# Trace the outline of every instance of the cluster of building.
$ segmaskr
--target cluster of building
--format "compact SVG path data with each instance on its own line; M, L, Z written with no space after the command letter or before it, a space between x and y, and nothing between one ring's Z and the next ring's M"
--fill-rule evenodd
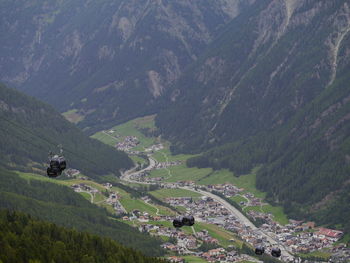
M74 184L71 186L75 192L87 192L93 194L100 192L98 191L99 190L83 183L79 183L81 184Z
M271 214L261 213L252 211L251 215L263 217L266 222L257 231L245 225L228 212L222 205L209 197L203 197L198 200L188 197L178 197L174 198L167 198L165 201L173 206L183 206L195 216L196 220L216 225L238 234L243 240L255 246L263 243L267 250L272 248L273 246L266 237L261 234L261 230L267 233L275 239L273 240L278 240L280 246L287 247L290 252L295 253L306 253L326 248L332 249L334 242L338 241L344 234L340 231L323 228L315 228L315 223L311 222L304 223L299 221L293 221L292 219L290 224L283 226L274 221Z
M148 148L145 149L145 152L151 153L164 149L164 148L163 144L155 144L157 145L153 145Z
M165 216L152 216L146 213L142 213L139 211L133 211L132 216L124 216L122 220L137 220L142 223L139 227L139 232L147 232L152 235L158 236L162 236L170 238L176 242L166 242L161 245L164 249L168 250L178 255L193 255L204 259L209 262L238 262L244 260L253 260L249 255L239 255L230 245L230 251L228 251L222 247L211 249L205 252L198 252L198 248L204 243L212 244L219 246L220 244L218 240L210 235L208 231L204 230L199 231L192 234L185 233L182 229L176 229L172 227L168 227L152 224L146 224L149 220L156 221L171 221L172 218ZM179 256L173 256L168 258L170 262L185 262L184 259Z
M124 151L128 151L133 148L137 146L140 143L137 137L135 136L126 136L122 142L118 142L115 146L118 150Z
M162 169L167 168L172 166L181 165L181 161L172 161L168 162L162 162L156 163L155 168L156 169Z
M181 197L173 198L167 198L166 202L173 206L182 206L199 221L213 224L238 234L244 241L254 246L260 244L264 245L268 254L273 246L269 240L277 241L279 246L286 248L291 253L307 253L326 248L331 251L333 256L337 255L335 262L340 259L350 260L350 248L334 245L344 234L340 231L323 228L315 228L315 224L311 222L304 223L299 221L291 220L289 224L283 226L275 222L274 218L272 214L250 210L248 213L250 217L261 222L266 222L256 229L253 229L239 220L222 205L211 198L203 196L202 198ZM191 251L198 247L199 243L206 242L220 245L218 241L199 232L193 235L179 234L178 230L159 227L152 225L146 225L140 230L165 236L176 237L177 244L167 243L163 244L164 248L176 252L181 255L186 254L194 254L201 257L209 262L233 262L237 259L234 251L229 252L222 248L204 253ZM245 190L228 183L222 184L209 185L205 187L205 191L217 192L228 198L239 195L245 199L239 205L246 206L262 207L264 204L262 199L256 197L250 193L243 193ZM140 173L132 176L132 179L141 182L156 183L163 188L171 188L186 187L195 189L198 187L195 182L190 180L173 183L169 183L163 182L164 177L152 178L146 173ZM179 165L179 162L166 162L164 163L158 163L154 169L166 168L173 165ZM171 262L183 262L181 257L172 257ZM147 222L147 216L143 215L138 219ZM148 151L156 151L158 146L152 146ZM289 261L294 259L281 256L282 260Z
M208 185L207 188L210 191L214 191L219 192L225 196L225 197L229 198L238 194L245 190L228 183L224 183L226 184L222 184Z
M261 226L262 229L266 229L266 231L273 231L273 232L281 243L291 249L293 253L306 253L326 248L332 249L334 243L340 239L343 235L342 231L335 230L319 227L321 228L316 228L314 222L307 222L305 223L298 221L291 220L290 224L283 226L276 224L265 224Z
M344 244L340 244L335 246L331 249L332 255L330 259L331 262L350 262L350 247L349 247Z
M120 202L120 197L117 193L113 192L111 192L110 191L109 196L106 201L107 204L111 205L114 209L116 214L118 215L122 214L126 214L127 212Z
M67 168L64 172L67 177L75 177L79 175L80 173L80 171L76 169L71 168Z

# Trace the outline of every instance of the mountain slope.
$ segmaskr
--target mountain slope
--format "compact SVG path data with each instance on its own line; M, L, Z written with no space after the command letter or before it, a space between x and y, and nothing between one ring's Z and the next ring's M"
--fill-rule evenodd
M164 262L154 258L147 258L139 253L121 246L114 241L107 238L102 238L85 233L79 232L54 225L54 224L37 220L25 214L4 210L0 212L0 231L1 235L0 249L2 252L0 255L0 262L67 262L65 263L74 262L144 262Z
M288 16L284 1L265 0L257 2L228 25L222 36L209 47L208 51L168 93L169 105L158 118L158 123L165 134L184 141L187 149L209 145L255 134L262 129L268 129L285 123L299 110L310 102L334 81L333 76L335 68L339 71L347 67L347 57L342 63L334 58L334 51L339 55L339 48L335 51L333 42L338 42L337 47L348 46L346 35L350 20L347 15L348 5L342 1L334 1L327 3L295 1L297 6L292 15ZM172 120L177 113L184 112L191 118L180 118L175 125ZM195 133L199 136L194 143L184 137ZM176 101L173 94L177 94ZM334 67L333 62L338 63Z
M93 1L38 1L29 3L22 1L2 1L0 11L0 31L4 37L0 50L1 80L19 88L48 102L62 111L76 109L83 119L79 125L85 128L92 126L103 125L111 126L115 123L154 111L157 107L154 103L175 80L179 78L186 67L196 59L211 40L215 37L222 27L254 0L225 0L213 1L205 0L195 1L183 0L179 1L153 0L132 1L126 0L97 2ZM59 94L63 99L58 101L54 94Z
M62 144L69 168L70 167L81 170L84 174L98 179L103 175L112 174L119 175L119 170L123 168L125 169L132 166L132 162L125 154L103 144L86 136L77 128L66 120L51 107L31 97L24 95L19 92L1 85L0 86L0 153L1 159L0 163L6 167L25 170L38 170L46 174L47 158L49 150L56 152L58 151L57 145Z
M330 217L332 208L336 207L340 215L327 222L350 230L347 218L350 208L346 203L347 189L349 178L349 137L350 91L349 87L350 45L350 17L349 6L346 1L336 1L326 2L297 0L289 1L266 0L256 2L250 9L240 15L227 26L225 32L209 47L207 52L179 81L168 93L168 100L163 105L171 104L158 115L156 121L161 130L174 144L173 150L177 152L182 151L193 152L212 149L202 156L190 160L189 164L203 167L210 166L218 168L228 167L238 175L247 173L254 167L262 164L257 180L257 186L268 193L270 199L285 206L287 212L294 217L312 217L325 224Z
M26 180L21 178L16 174L0 167L0 208L24 212L42 220L53 222L58 225L76 229L80 231L85 231L93 234L111 238L126 246L131 247L149 256L158 256L163 253L160 247L160 241L154 239L147 235L141 233L136 229L112 219L112 215L108 213L105 209L100 208L86 200L81 195L76 193L71 189L65 186L61 186L53 183L43 182L35 180Z

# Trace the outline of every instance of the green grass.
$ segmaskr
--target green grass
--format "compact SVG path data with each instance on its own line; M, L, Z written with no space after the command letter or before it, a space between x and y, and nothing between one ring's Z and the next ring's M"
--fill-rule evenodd
M114 147L116 143L120 141L120 140L114 138L102 132L99 132L91 136L91 138L101 141L103 143Z
M164 149L158 151L153 154L153 158L157 160L158 162L173 161L180 161L185 164L186 160L192 157L198 156L199 155L180 154L176 155L172 155L172 154L169 149L170 148L170 144L168 141L162 140L162 143L164 147Z
M218 239L220 245L226 248L230 245L234 244L230 241L229 240L234 238L234 234L215 225L203 223L196 223L194 226L195 230L198 231L205 229L208 231L209 235L213 237L214 238Z
M251 173L252 174L245 175L238 177L232 176L232 177L229 182L235 185L240 188L242 188L246 191L244 192L249 192L253 194L257 197L261 198L265 198L266 195L267 194L258 190L257 191L256 184L256 170Z
M166 162L166 160L167 160L165 155L163 154L164 150L160 150L162 151L158 151L154 153L152 157L159 162Z
M124 190L117 187L112 187L112 190L118 193L121 197L120 202L127 211L127 212L131 212L133 210L138 210L142 212L146 212L152 215L156 215L156 208L152 206L147 204L143 201L139 199L132 198L130 194L125 191Z
M116 126L112 128L119 137L118 139L111 138L111 137L105 134L101 131L91 136L91 137L99 140L109 145L113 145L117 142L123 141L126 136L135 136L140 140L140 144L132 149L137 150L143 150L148 147L155 143L155 138L146 137L143 133L140 132L140 129L144 128L155 129L154 120L154 115L151 116L148 116L140 118L135 119L120 125Z
M114 208L110 205L106 203L101 203L99 206L106 208L109 213L114 214L115 214L115 212Z
M95 193L94 196L94 203L101 202L105 200L107 198L105 196L99 193Z
M260 212L269 213L273 215L275 221L276 221L282 225L285 225L289 223L288 219L284 213L283 209L284 208L279 206L275 207L270 205L265 205L261 207L259 206L252 206L244 207L243 210L244 212L253 211Z
M173 228L173 226L172 222L168 221L150 221L147 223L154 225L166 227L171 228Z
M130 156L129 157L133 160L134 164L138 164L143 165L149 163L143 158L138 156L132 155Z
M182 206L177 206L175 207L179 212L186 213L187 212L186 208Z
M70 110L61 114L69 121L76 124L83 120L84 118L84 116L78 113L79 112L75 109L71 109L73 110Z
M322 258L323 261L328 262L331 256L331 253L326 252L322 251L312 251L314 252L306 253L308 254L298 253L297 255L304 259L311 259L316 257L318 258Z
M201 178L203 179L198 180L198 184L203 185L208 185L219 184L230 183L234 180L234 176L233 173L226 169L222 169L222 170L215 171L211 170L207 177Z
M186 263L205 263L208 262L203 259L199 257L193 256L180 256L185 259Z
M167 177L169 176L168 171L168 170L164 168L165 169L159 169L153 170L150 172L150 176L151 178L160 177Z
M163 200L168 197L193 197L195 198L200 197L202 196L198 193L183 189L159 189L161 190L152 191L148 193L150 194L157 198Z
M131 198L130 194L125 191L121 189L116 187L112 187L112 190L118 193L122 197L120 201L124 208L129 212L135 209L139 210L143 212L147 212L152 215L156 215L156 208L147 204L141 200ZM63 185L70 186L74 184L84 183L85 184L93 187L101 191L105 191L105 188L101 185L95 182L87 180L80 180L76 179L68 180L57 180L42 176L29 173L16 172L23 178L28 179L34 179ZM106 198L104 195L98 193L95 194L94 203L102 201ZM159 209L159 213L165 215L172 214L167 208L163 207L158 207ZM84 196L87 200L91 200L90 194L84 193L89 196ZM106 205L106 208L109 209L108 206L110 205ZM99 205L103 206L103 203L99 204Z
M83 196L83 197L89 201L91 201L91 195L89 193L83 192L79 192L79 194Z
M133 211L134 210L138 210L142 212L146 212L150 214L151 215L156 215L156 208L147 204L141 200L137 199L127 198L122 198L120 201L124 208L129 212Z
M121 196L121 200L120 201L124 208L129 212L135 209L145 212L144 211L152 215L156 215L156 206L159 210L159 214L162 215L172 215L175 213L169 209L169 208L154 204L150 205L139 199L135 199L131 197L131 195L122 189L121 189L117 187L112 187L112 190L116 192Z
M40 175L31 173L17 172L16 172L20 177L25 179L30 180L32 179L37 180L44 181L57 184L68 186L70 186L74 184L80 184L82 183L89 186L93 187L102 192L106 190L105 189L102 185L90 180L75 179L65 180L61 180L57 179L49 178L45 176Z
M157 236L160 237L163 241L164 242L169 242L170 238L171 237L165 236Z
M240 195L236 195L230 198L230 199L234 201L238 204L241 202L247 202L247 199L244 197Z
M172 176L165 180L168 182L189 181L197 181L211 173L212 168L206 168L202 169L196 168L189 168L184 164L182 165L169 167Z
M346 234L337 242L336 243L336 244L343 243L350 243L350 234Z
M283 210L283 207L279 206L275 206L267 205L261 207L265 213L271 213L274 217L274 219L278 222L283 225L285 225L289 223L288 219Z

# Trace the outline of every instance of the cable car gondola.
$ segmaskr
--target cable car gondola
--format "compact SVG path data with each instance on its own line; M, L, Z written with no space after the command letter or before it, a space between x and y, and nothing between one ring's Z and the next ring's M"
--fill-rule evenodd
M193 216L180 216L182 217L175 218L173 221L173 226L176 228L181 228L183 226L193 226L195 222L195 220Z
M184 216L182 220L183 225L188 226L193 226L195 222L195 220L193 216Z
M49 166L47 169L47 176L51 178L54 178L59 176L60 174L61 176L62 171L66 169L66 162L65 158L61 155L54 155L51 153L50 152L49 159ZM62 149L60 152L61 152L62 155Z
M182 221L182 217L178 217L180 218L175 218L173 221L173 226L176 228L181 228L183 225Z
M281 256L281 249L277 248L273 248L271 251L271 255L274 257L278 257L277 258Z
M265 251L265 248L262 246L257 246L255 249L255 254L258 255L263 255Z

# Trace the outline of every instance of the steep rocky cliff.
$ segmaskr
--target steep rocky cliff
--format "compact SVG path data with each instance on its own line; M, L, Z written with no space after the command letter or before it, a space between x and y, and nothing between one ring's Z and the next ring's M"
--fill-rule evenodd
M254 1L230 0L211 1L207 0L195 1L184 0L178 1L157 0L81 1L30 1L19 0L15 1L2 1L0 12L0 29L3 37L0 52L1 80L49 102L62 111L74 109L83 117L82 127L103 124L107 125L149 112L155 102L174 81L178 79L186 67L196 59L222 28L226 24Z

